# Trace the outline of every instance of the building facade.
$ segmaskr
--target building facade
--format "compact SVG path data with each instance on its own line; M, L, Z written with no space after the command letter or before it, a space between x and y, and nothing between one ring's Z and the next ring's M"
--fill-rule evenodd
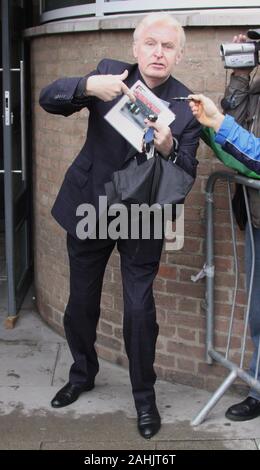
M32 114L31 152L33 192L33 214L34 276L38 309L43 318L63 335L63 315L68 297L68 263L66 251L66 234L51 217L50 211L66 170L84 142L89 112L84 110L68 118L46 114L38 104L40 90L50 82L62 76L83 76L95 68L99 61L105 57L134 62L131 47L133 30L142 15L151 9L156 10L156 2L119 1L98 1L94 2L74 1L40 2L39 23L25 30L25 40L30 49L30 103ZM156 371L160 378L214 390L226 372L217 365L210 366L205 363L205 279L193 283L190 277L201 270L205 261L205 187L208 176L215 170L224 168L205 145L201 144L198 153L199 166L197 180L185 203L185 245L180 251L163 251L160 270L155 283L155 294L160 332L157 346ZM160 8L170 12L179 20L185 29L187 40L186 52L183 60L176 69L175 76L195 92L204 92L218 103L223 94L228 73L224 70L219 51L221 43L231 42L233 35L260 24L260 7L252 0L245 9L242 1L198 2L189 0L182 2L182 7L174 8L174 1L160 1ZM224 184L218 183L216 195L215 239L216 267L215 304L215 320L216 344L221 350L225 347L234 285L234 266L228 210L227 190ZM98 330L97 349L100 357L126 367L127 360L123 345L122 324L123 307L119 257L114 251L106 271L102 299L102 312ZM231 352L233 359L237 356L241 346L241 334L246 303L243 270L243 251L244 235L238 232L239 257L241 272L236 311L235 332L232 339Z

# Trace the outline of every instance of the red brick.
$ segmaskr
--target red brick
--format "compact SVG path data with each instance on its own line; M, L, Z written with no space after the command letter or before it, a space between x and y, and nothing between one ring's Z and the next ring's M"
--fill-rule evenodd
M104 334L98 333L97 337L98 343L110 349L119 351L122 347L122 345L120 341L118 341L118 339L103 335Z
M183 298L181 298L178 303L178 311L181 312L189 312L195 314L199 312L199 300L190 298L189 299Z
M184 251L180 252L175 252L174 255L172 253L168 253L167 256L167 262L176 264L176 265L183 266L192 267L200 269L202 268L205 262L205 257L201 255L193 255L192 250L191 252L189 244L189 240L188 238L185 242Z
M163 278L170 279L176 279L176 276L177 270L175 266L171 266L163 265L161 263L160 268L158 274L158 276Z
M177 327L177 338L180 338L178 339L188 341L194 343L196 340L196 330L188 328Z
M163 294L159 293L155 293L155 295L156 305L157 305L162 308L169 310L175 310L176 308L176 298L171 295Z
M113 296L105 293L103 291L101 299L101 304L102 308L107 308L112 309L114 305Z
M167 338L169 337L170 338L174 337L176 333L176 326L171 326L167 325L165 326L161 325L159 330L160 336Z
M214 261L215 267L216 272L229 272L233 273L234 266L234 262L233 257L226 258L218 256L219 257L216 257Z
M166 283L165 279L162 279L157 277L154 282L153 288L154 286L154 292L166 292Z
M199 329L205 328L205 320L206 319L201 316L188 314L178 314L174 312L168 312L167 315L167 319L169 324L172 325L179 325L187 327L201 328Z
M175 367L176 361L175 357L167 355L161 353L157 353L156 355L155 366L156 367L158 363L158 365L171 368Z
M99 328L101 332L107 335L110 335L110 337L113 333L113 326L110 324L102 320L99 323Z
M177 342L169 340L168 341L167 348L167 352L176 354L184 356L185 358L189 357L193 357L199 359L203 359L205 355L205 349L200 346L188 345L181 342Z
M231 304L225 304L222 302L215 302L214 307L215 315L223 317L227 317L229 318L231 314L231 310L232 306ZM240 306L236 305L235 310L235 318L238 320L242 320L244 317L245 312L245 308Z
M197 367L197 363L192 360L181 358L177 358L177 368L180 370L188 371L192 373L196 373Z
M205 288L203 285L199 284L193 284L191 280L190 283L186 282L181 282L167 281L166 288L167 286L167 291L175 294L176 295L182 295L186 297L197 298L203 298L205 294Z

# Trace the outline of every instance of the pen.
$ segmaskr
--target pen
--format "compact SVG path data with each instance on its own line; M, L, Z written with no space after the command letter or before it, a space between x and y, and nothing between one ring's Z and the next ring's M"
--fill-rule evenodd
M185 97L173 97L172 100L179 101L191 101L192 99L193 98Z

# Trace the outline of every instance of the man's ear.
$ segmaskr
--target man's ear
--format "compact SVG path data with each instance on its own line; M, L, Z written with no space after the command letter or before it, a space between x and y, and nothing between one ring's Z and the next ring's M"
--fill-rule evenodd
M136 60L137 58L137 49L136 42L133 42L133 48L132 46L133 51L133 55Z
M180 63L183 57L184 52L183 49L180 49L177 54L176 56L175 63L176 65Z

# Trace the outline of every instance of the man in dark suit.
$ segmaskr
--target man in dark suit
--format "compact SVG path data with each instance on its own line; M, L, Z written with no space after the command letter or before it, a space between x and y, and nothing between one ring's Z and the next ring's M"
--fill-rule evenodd
M182 84L171 76L172 69L181 59L185 41L184 31L178 22L167 13L148 14L135 30L133 50L137 63L131 64L105 59L99 63L96 70L84 77L67 78L59 79L42 90L39 103L47 112L68 116L86 107L90 110L87 138L82 149L68 170L52 211L53 216L67 232L67 245L70 264L70 295L64 318L65 332L74 361L70 369L69 382L56 394L51 405L56 408L66 406L76 400L82 392L92 390L99 367L94 345L96 338L96 327L99 319L102 284L106 264L116 244L120 254L124 302L124 318L123 331L126 350L129 360L129 368L133 394L137 411L139 433L146 438L151 438L160 428L160 416L156 406L154 386L156 378L153 366L158 328L152 286L159 267L163 240L152 238L147 240L120 239L116 242L110 238L78 240L76 232L78 218L75 212L81 203L90 203L98 210L99 197L105 194L104 184L111 180L111 175L121 168L131 145L113 129L103 117L125 93L132 99L130 88L137 80L141 80L161 99L168 102L170 107L176 114L176 119L169 127L156 122L150 124L154 129L154 146L162 157L176 156L176 142L178 146L176 163L190 174L195 177L197 163L195 156L199 141L200 127L186 103L171 101L172 97L189 95L190 91Z

